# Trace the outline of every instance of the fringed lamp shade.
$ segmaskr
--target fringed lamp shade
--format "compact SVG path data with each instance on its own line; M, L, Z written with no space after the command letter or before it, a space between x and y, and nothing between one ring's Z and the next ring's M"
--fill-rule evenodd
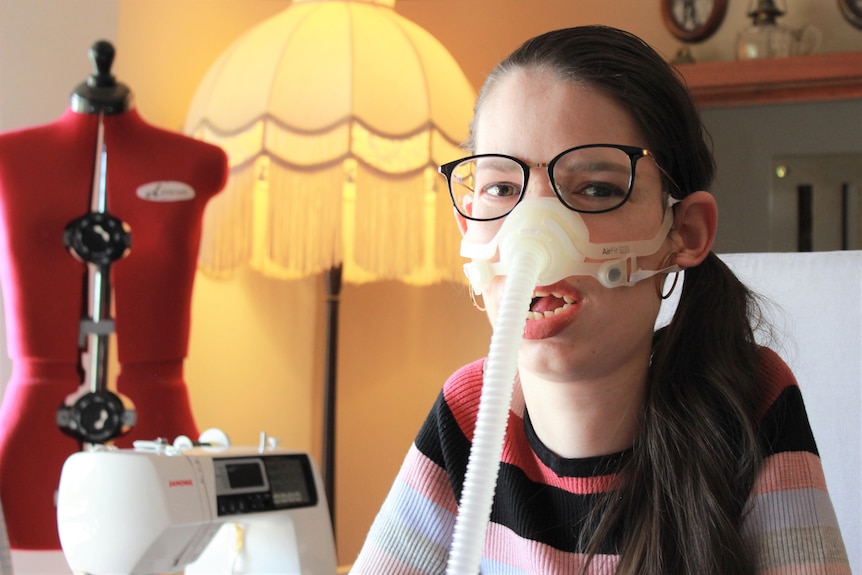
M394 12L394 0L295 0L290 7L240 37L211 67L194 96L185 131L224 148L230 159L231 175L225 191L209 203L205 218L199 268L213 276L226 276L247 263L267 276L288 279L304 277L342 266L344 282L359 283L378 280L399 280L415 286L463 279L458 233L444 181L436 172L436 165L463 155L460 144L466 139L475 93L458 65L444 47L426 31Z
M379 280L397 280L413 285L426 285L448 280L464 281L459 250L460 239L445 184L435 167L462 154L460 144L466 139L475 96L471 85L447 50L426 31L393 12L394 0L294 0L290 7L244 34L213 64L198 89L187 117L186 132L222 147L229 156L230 176L225 190L207 205L198 267L205 273L223 278L247 263L269 277L291 279L324 273L327 287L327 348L324 399L322 469L327 499L334 522L334 492L338 299L342 281L357 283Z

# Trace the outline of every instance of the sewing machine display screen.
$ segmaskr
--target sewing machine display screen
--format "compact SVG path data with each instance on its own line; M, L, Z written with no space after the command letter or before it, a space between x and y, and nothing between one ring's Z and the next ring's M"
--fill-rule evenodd
M233 489L262 488L266 486L261 463L258 459L257 461L229 463L225 466L229 485Z
M313 506L317 504L318 497L309 460L306 454L289 454L287 455L264 455L257 457L219 458L214 460L217 506L219 516L230 515Z

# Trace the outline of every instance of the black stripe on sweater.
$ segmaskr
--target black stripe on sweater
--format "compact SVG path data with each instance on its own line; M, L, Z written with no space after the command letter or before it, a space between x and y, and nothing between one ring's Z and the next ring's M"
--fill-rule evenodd
M607 499L607 494L575 494L556 487L534 482L525 476L522 470L512 465L502 464L498 480L497 491L490 520L510 529L523 538L545 544L562 551L574 553L586 551L579 547L579 542L588 542L594 528L586 524L593 508ZM598 552L612 554L616 552L621 533L619 528L612 540L605 541ZM507 494L503 498L498 494Z
M446 470L456 498L459 499L471 447L471 443L462 432L453 414L445 400L442 391L415 439L415 445L421 452L438 466Z
M760 438L765 457L785 452L808 452L819 456L814 436L810 426L799 386L792 385L785 388L767 411L763 419L760 431Z

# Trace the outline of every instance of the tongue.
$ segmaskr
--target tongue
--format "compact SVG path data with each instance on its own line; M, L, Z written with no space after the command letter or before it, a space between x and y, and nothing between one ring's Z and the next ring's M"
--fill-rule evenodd
M552 311L564 305L564 301L562 299L552 296L547 296L534 299L530 308L531 311L539 313L543 313L547 311Z

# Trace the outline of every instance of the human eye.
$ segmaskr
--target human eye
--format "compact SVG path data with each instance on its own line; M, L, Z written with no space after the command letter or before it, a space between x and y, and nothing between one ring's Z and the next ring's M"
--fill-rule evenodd
M487 194L494 197L503 198L516 197L520 195L521 187L517 183L501 181L492 183L482 186L481 191L483 194Z
M604 182L597 181L593 182L588 182L581 184L577 189L562 190L568 195L574 197L580 197L586 200L592 199L597 200L610 200L625 197L628 189L623 189L616 184L609 182Z
M575 209L588 211L597 210L603 210L622 202L626 198L628 191L628 178L612 172L602 174L577 172L568 174L565 178L557 178L555 184L559 195L564 202Z
M517 163L505 157L488 157L479 162L476 167L475 193L486 198L490 201L497 199L503 200L519 197L523 186L523 171Z
M577 210L589 212L611 209L624 202L629 192L630 186L631 172L628 164L616 159L610 160L606 157L599 157L595 154L589 156L579 149L576 153L571 153L554 167L554 181L557 192L564 203ZM620 159L627 161L627 156Z

